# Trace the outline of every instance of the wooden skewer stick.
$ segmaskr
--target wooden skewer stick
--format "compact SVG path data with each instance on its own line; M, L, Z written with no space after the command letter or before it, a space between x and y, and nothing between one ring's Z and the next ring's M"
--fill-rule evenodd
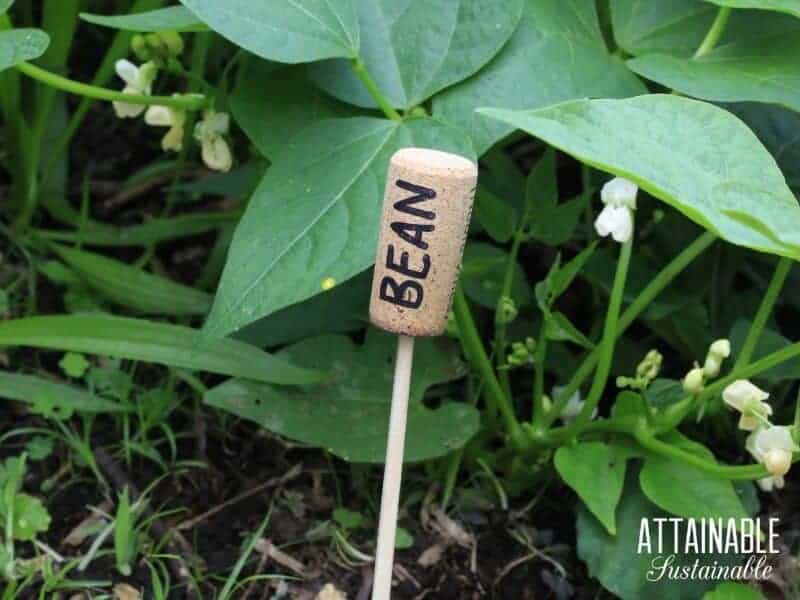
M407 148L394 153L389 166L370 307L370 319L373 324L398 335L398 341L377 544L372 600L390 600L394 549L402 474L405 435L415 336L437 336L444 332L461 263L477 180L477 166L471 161L458 155L421 148Z

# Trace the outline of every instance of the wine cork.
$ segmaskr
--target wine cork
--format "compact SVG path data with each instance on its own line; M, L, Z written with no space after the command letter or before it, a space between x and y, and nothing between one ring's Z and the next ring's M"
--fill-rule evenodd
M463 249L471 214L478 173L476 163L459 155L423 148L406 148L394 153L389 165L370 304L370 321L379 327L390 332L410 336L437 336L444 332L462 260Z

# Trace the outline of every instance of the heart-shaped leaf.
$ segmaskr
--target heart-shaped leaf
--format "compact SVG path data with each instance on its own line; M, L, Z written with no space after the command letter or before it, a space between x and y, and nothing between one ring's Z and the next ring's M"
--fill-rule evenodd
M705 0L719 6L725 6L733 8L743 9L747 8L783 12L792 15L796 17L800 17L800 0Z
M800 194L800 114L778 106L755 103L737 103L725 107L747 124L773 156L781 169L789 185L794 191L796 196Z
M319 385L294 388L260 385L242 380L231 380L209 391L204 398L207 404L226 410L290 438L325 448L346 460L357 462L380 462L384 461L390 407L396 338L388 333L370 329L363 345L359 347L344 335L328 335L307 339L286 349L286 357L308 368L327 370L332 374L331 379ZM445 339L420 339L416 345L410 393L405 461L419 461L441 456L463 446L479 429L479 415L476 409L465 403L446 403L433 410L422 404L422 397L429 386L459 377L464 373L456 345Z
M38 58L46 51L50 40L48 34L38 29L24 28L5 31L0 31L0 72L20 63Z
M216 335L225 335L280 309L320 293L323 281L343 282L373 264L388 161L397 149L409 146L431 147L474 157L469 141L463 133L429 118L410 119L398 122L381 119L360 117L321 121L304 130L286 145L256 190L236 231L217 296L206 326L206 330Z
M104 15L88 13L81 13L80 18L85 21L94 24L116 29L139 32L154 32L168 30L182 32L195 32L209 30L207 26L190 11L183 6L173 6L154 10L124 15Z
M554 463L560 476L578 495L587 507L600 521L612 535L616 533L615 511L621 497L625 479L626 457L612 444L601 442L583 442L572 445L562 446L555 452Z
M584 100L568 102L536 111L515 111L480 109L481 113L527 131L592 166L629 179L654 196L672 205L691 219L732 243L758 250L796 258L800 256L800 209L775 162L750 129L727 111L707 103L671 95L653 94L624 100Z
M674 0L654 2L643 2L639 0L610 0L610 4L614 36L617 45L628 54L636 56L654 52L688 57L693 55L705 37L718 12L719 8L699 0ZM774 36L796 27L794 19L783 14L762 11L738 10L731 14L719 43L724 44L733 41L741 41L764 36L765 31Z
M509 38L519 22L524 0L453 0L446 2L431 0L357 0L361 34L360 56L381 90L394 107L409 108L421 103L442 89L470 76L497 54ZM345 61L332 61L312 67L315 80L333 96L355 105L374 108L376 103Z
M304 128L322 119L355 115L356 110L335 100L314 86L308 79L306 71L303 67L289 66L277 69L275 64L249 55L244 61L238 72L236 84L230 98L232 114L249 138L263 155L272 159L280 154L288 140ZM270 80L270 94L264 94L262 87L252 82Z
M683 58L662 54L648 54L627 62L628 66L639 75L687 95L709 100L723 102L754 101L778 104L800 111L800 62L796 59L800 52L800 20L798 30L792 34L785 34L754 40L733 43L722 46L698 58Z
M627 478L623 493L616 512L617 533L613 536L583 505L579 508L577 522L577 555L586 563L590 575L599 580L604 587L622 600L688 600L702 597L703 592L716 584L713 580L662 577L655 581L648 579L648 572L658 576L659 570L653 571L653 560L660 556L656 564L663 564L666 557L674 556L672 569L690 569L697 559L702 566L709 565L732 566L743 561L739 554L690 554L684 553L685 529L680 530L676 546L672 527L664 527L663 544L659 553L658 538L653 539L657 532L656 518L668 519L668 515L654 506L640 490L635 476L631 473ZM648 552L646 547L639 549L639 537L643 522L649 525L652 552Z
M593 2L564 2L560 0L526 0L522 21L513 36L497 57L475 76L434 97L434 115L469 131L479 154L483 154L488 148L511 131L510 127L475 114L474 110L481 106L515 109L532 109L571 99L589 97L623 97L643 93L646 89L618 58L609 56L599 28L595 6Z
M353 0L288 0L277 2L254 2L250 0L181 0L182 4L218 33L245 49L266 59L289 63L298 63L336 57L356 58L359 46L359 29Z

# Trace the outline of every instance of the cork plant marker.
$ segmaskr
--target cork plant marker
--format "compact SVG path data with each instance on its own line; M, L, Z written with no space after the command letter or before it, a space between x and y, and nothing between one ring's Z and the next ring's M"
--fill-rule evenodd
M419 336L437 336L444 332L461 263L477 180L477 166L470 160L458 155L422 148L406 148L394 153L389 165L370 304L370 321L377 326L399 336L395 368L377 544L372 600L389 600L390 596L408 404L413 359L414 337Z

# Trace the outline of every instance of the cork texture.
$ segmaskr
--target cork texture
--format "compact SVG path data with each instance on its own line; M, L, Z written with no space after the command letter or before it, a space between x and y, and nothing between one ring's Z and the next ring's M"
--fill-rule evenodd
M477 166L471 161L458 155L422 148L405 148L394 154L389 164L370 305L370 320L377 326L390 332L411 336L435 336L444 333L461 264L478 176Z

